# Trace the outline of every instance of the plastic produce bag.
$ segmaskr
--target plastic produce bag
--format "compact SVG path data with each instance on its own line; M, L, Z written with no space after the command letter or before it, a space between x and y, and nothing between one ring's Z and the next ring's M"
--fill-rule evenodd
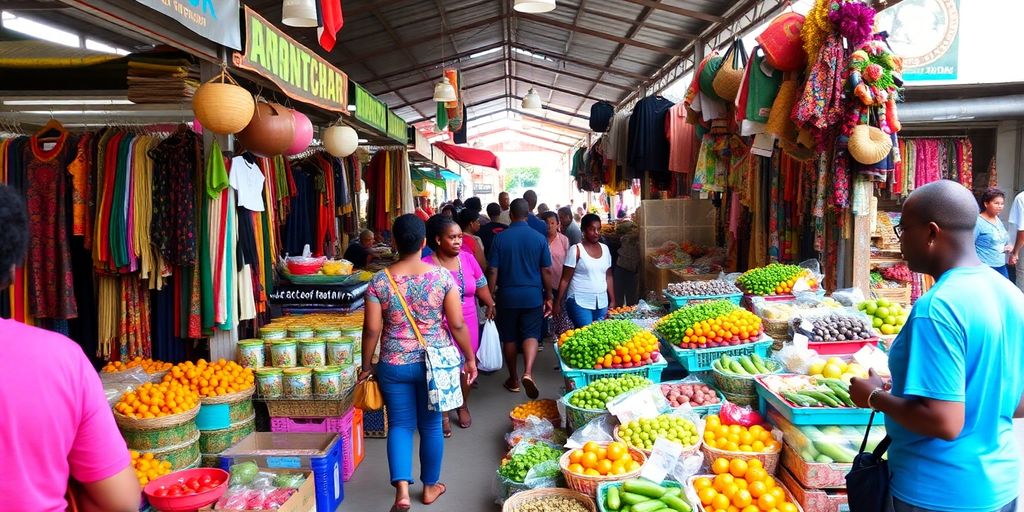
M551 440L554 436L555 427L549 420L535 417L530 415L526 420L524 426L514 430L506 435L506 442L511 446L515 446L523 442L527 442L540 439Z
M849 288L838 290L832 293L832 298L844 306L849 307L854 307L865 300L863 292L858 288Z
M685 488L689 478L699 473L704 464L704 457L703 452L699 451L691 455L680 457L676 465L668 472L668 477L674 481L681 483Z
M581 428L576 430L565 443L565 448L570 449L582 448L585 443L589 441L593 441L599 443L609 443L614 441L613 433L614 429L619 423L611 414L602 414L589 422Z
M785 442L807 462L828 463L851 463L858 452L866 430L866 426L817 426L811 425L795 426L774 410L769 413L769 418L781 431ZM872 426L868 439L867 450L872 450L887 435L884 426L877 424Z
M229 469L231 476L230 485L248 485L252 484L259 473L259 469L255 462L249 461L233 465Z
M809 370L810 365L820 358L820 355L813 349L797 347L793 345L787 345L775 353L774 358L783 364L787 372L807 375Z
M765 425L765 418L757 411L748 406L742 406L725 401L719 413L721 424L726 425L739 425L745 427L750 427L754 425Z
M493 320L487 320L484 325L480 338L480 345L476 355L478 370L486 372L493 372L501 369L503 365L503 358L499 333Z
M651 385L624 393L606 402L606 409L621 423L627 423L635 419L645 417L654 417L670 409L670 405L662 393L659 385Z

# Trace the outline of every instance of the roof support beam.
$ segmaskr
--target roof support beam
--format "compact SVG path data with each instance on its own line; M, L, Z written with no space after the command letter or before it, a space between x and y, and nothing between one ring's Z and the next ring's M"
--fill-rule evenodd
M595 80L595 78L575 73L559 68L547 66L534 62L513 58L512 60L518 64L527 65L539 69L591 82ZM602 85L620 89L626 91L633 91L632 87L622 85L614 83L603 83Z
M383 48L364 54L358 55L350 59L335 63L336 66L341 67L355 63L364 61L371 58L410 48L417 45L427 42L434 41L443 36L462 32L489 25L502 20L505 16L499 15L476 21L472 23L450 28L449 30L439 33L435 33L409 40L400 41L397 46ZM446 59L441 62L445 62L452 59Z
M571 144L546 137L534 133L530 133L519 130L511 129L501 129L495 131L470 137L470 139L475 140L484 138L495 135L512 133L548 143L557 145L569 148L573 146Z
M573 58L568 56L556 55L544 50L539 49L518 43L513 43L513 46L530 52L531 53L543 56L559 61L566 62L594 69L608 73L626 77L633 79L638 82L650 79L643 74L617 69L610 66L604 66L588 61Z
M584 120L589 120L589 117L575 112L552 107L549 105L545 105L544 110L571 117L578 118ZM499 100L511 98L515 99L517 97L505 94L499 95L468 103L467 107L475 107ZM408 124L415 124L435 118L433 115L428 117L426 116L411 120ZM517 109L506 108L506 111L514 111L526 115L536 116ZM547 120L554 123L557 121ZM492 113L501 112L498 111Z
M645 7L641 12L636 21L627 34L628 39L634 37L645 25L647 21L654 12L653 7ZM619 44L614 51L606 63L610 66L617 59L625 47L623 44ZM602 73L592 84L586 94L590 94L605 75ZM578 109L582 109L585 101L581 101ZM660 1L655 3L661 4Z
M604 99L591 96L587 93L582 93L566 89L519 77L512 77L513 81L518 81L538 87L546 88L554 91L569 95L586 99L591 99L597 101L602 101Z
M583 128L560 122L544 118L540 116L526 112L517 109L512 111L532 122L536 122L540 124L546 125L572 131L583 134L589 133L589 130ZM468 118L467 122L473 122L494 114L486 114ZM562 134L568 136L574 136L567 134ZM498 113L503 111L498 111Z
M658 10L660 10L687 17L694 18L714 23L720 23L726 21L723 17L689 9L674 6L665 4L660 1L650 0L625 0L631 3Z
M386 74L374 79L360 84L365 86L369 83L380 80L388 80L395 77L407 75L414 73L422 69L427 69L443 65L445 63L450 63L469 56L475 54L502 47L506 44L504 42L500 42L484 46L467 50L444 59L439 59L431 61L409 68L399 71Z
M644 27L647 29L673 35L673 36L689 40L696 39L698 35L680 32L677 28L664 25L649 23L645 23ZM588 14L631 25L635 24L637 20L597 10L586 6L583 11Z
M571 24L548 18L531 14L521 13L517 13L516 16L522 19L548 25L572 32L576 32L611 41L626 45L632 46L654 52L674 56L678 54L679 50L651 44L583 27L575 26Z
M379 96L395 90L403 89L436 81L440 79L440 76L429 76L429 77L415 81L394 86L394 89L382 90L378 92L374 92L374 94ZM476 64L471 66L458 68L462 72L466 72L505 62L504 56L497 59ZM632 89L626 88L627 91Z

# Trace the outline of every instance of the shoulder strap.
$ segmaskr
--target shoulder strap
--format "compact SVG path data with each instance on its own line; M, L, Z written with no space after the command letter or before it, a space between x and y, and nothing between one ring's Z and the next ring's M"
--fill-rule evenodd
M891 439L887 434L880 443L876 447L874 451L872 452L876 459L881 459L881 457L887 450L891 442ZM873 410L869 417L869 422L866 428L864 437L858 453L864 453L867 445L876 411Z
M426 343L409 309L406 301L403 295L399 290L396 282L388 269L385 269L384 271L388 279L393 292L398 298L401 304L407 319L410 323L418 340L423 347L426 348Z

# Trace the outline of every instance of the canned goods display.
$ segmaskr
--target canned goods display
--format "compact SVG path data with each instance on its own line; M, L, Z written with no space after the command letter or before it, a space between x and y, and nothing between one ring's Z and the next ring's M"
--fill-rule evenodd
M317 367L327 365L326 348L326 344L325 340L317 338L307 339L299 340L298 345L298 358L301 366L308 367Z
M285 339L274 341L271 346L271 362L272 366L282 368L295 367L297 364L297 344L295 340Z
M251 368L259 368L265 366L264 355L264 341L257 339L251 339L247 340L242 340L238 342L238 350L237 361L242 367Z
M317 397L326 398L334 398L342 396L342 371L340 367L336 366L325 366L313 368L314 393Z
M338 340L328 340L326 344L327 358L327 364L335 366L347 366L353 364L353 343L347 339L343 338Z
M283 370L279 368L268 368L264 367L255 370L257 390L260 397L273 399L282 397L283 393Z
M286 398L301 399L307 399L311 398L313 392L312 385L312 370L309 368L287 368L283 370L284 390L284 395Z

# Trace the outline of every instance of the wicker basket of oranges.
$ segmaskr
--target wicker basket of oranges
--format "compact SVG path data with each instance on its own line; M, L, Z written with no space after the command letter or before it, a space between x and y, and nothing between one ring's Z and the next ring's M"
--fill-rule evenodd
M757 459L769 473L774 473L779 461L782 445L770 429L760 425L754 425L748 428L737 425L722 425L718 415L712 414L707 417L704 434L704 442L701 448L706 460L712 461L721 458L730 460L734 459L748 461Z
M526 420L531 416L548 420L556 427L560 426L560 417L556 401L551 399L540 399L531 401L517 406L511 411L509 415L513 425L513 431L526 425Z
M569 487L593 498L596 496L598 486L603 483L624 481L638 476L646 459L644 453L621 442L599 443L591 441L579 449L569 451L562 455L559 461L562 472Z
M199 397L197 393L177 382L162 382L160 383L146 383L135 390L124 394L114 407L115 422L123 429L134 431L164 429L184 424L194 419L199 411Z
M172 367L164 377L163 382L176 382L192 390L200 396L202 404L206 405L215 404L234 403L249 399L255 391L255 377L252 368L245 368L233 361L227 361L223 359L213 362L201 359L195 363L189 361Z

